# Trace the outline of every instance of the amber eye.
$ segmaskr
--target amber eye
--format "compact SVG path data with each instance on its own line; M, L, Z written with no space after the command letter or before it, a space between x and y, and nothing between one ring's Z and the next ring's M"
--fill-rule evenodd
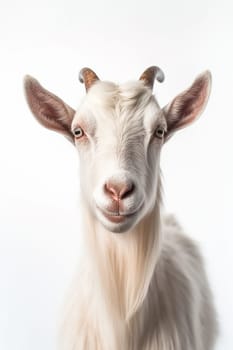
M165 129L162 127L161 126L157 127L157 129L155 130L155 134L154 134L157 138L162 139L163 139L163 138L165 134Z
M73 133L76 138L81 138L84 134L84 132L81 127L77 127L77 128L73 130Z

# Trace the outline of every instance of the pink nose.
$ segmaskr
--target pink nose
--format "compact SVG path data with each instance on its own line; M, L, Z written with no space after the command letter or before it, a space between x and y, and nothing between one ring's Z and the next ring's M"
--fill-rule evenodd
M135 187L133 183L134 182L129 182L125 183L109 181L105 185L105 190L106 194L116 201L122 200L124 199L133 193Z

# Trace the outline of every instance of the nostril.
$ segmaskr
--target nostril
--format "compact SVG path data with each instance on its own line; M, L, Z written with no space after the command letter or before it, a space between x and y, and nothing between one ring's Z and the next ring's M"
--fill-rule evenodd
M130 183L126 185L121 189L119 196L120 199L124 199L129 196L133 193L135 187L133 183Z
M104 190L106 194L116 201L122 200L129 196L133 193L135 187L133 183L133 182L124 183L114 182L107 182L104 186Z

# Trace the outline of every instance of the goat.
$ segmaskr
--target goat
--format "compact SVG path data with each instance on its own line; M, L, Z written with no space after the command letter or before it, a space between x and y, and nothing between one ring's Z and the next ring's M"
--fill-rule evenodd
M161 108L152 93L154 81L163 82L164 74L160 68L153 66L145 70L139 80L118 85L111 82L103 81L89 68L83 68L80 73L80 81L84 83L87 93L76 112L58 97L43 88L38 81L27 75L25 79L25 89L27 101L32 112L38 121L46 127L63 134L75 145L80 156L80 176L82 203L83 232L85 244L80 272L69 303L62 341L64 350L212 350L215 343L217 332L216 314L201 255L195 243L185 235L174 217L162 214L160 163L160 155L163 144L178 130L190 124L201 114L208 100L211 84L211 74L207 71L198 76L191 86L172 100L167 106Z

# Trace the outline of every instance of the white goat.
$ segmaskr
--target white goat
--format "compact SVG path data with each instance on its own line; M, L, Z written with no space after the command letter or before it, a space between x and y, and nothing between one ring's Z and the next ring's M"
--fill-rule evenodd
M210 92L211 76L208 71L201 74L187 90L180 94L162 110L152 94L153 83L155 78L162 83L165 74L157 67L150 67L143 73L138 81L117 85L113 83L101 81L92 70L85 68L80 72L80 80L85 83L87 94L76 112L59 98L43 88L34 78L28 76L25 80L25 88L27 100L32 112L41 124L48 128L62 133L77 147L80 157L83 228L85 239L85 251L83 258L83 268L73 292L65 325L64 350L213 350L217 331L217 324L211 295L203 266L203 262L197 247L191 240L183 235L182 230L173 217L161 217L161 206L160 154L162 146L175 131L193 122L203 110Z

